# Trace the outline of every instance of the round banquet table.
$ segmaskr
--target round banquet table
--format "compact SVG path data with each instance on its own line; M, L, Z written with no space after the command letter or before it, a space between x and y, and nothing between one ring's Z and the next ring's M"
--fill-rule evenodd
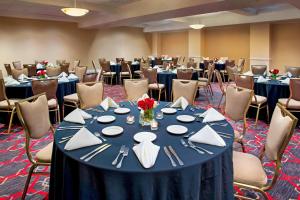
M87 129L92 133L96 131L100 132L104 128L113 125L123 126L124 131L121 135L113 137L102 136L106 138L108 143L113 145L86 163L78 158L86 154L99 146L92 146L70 151L64 151L65 144L58 143L62 137L76 134L76 130L68 130L57 132L54 137L54 142L52 156L49 196L50 199L77 199L138 200L165 200L169 199L192 200L206 199L210 200L217 199L233 199L233 170L232 157L233 129L229 124L225 127L215 126L213 128L220 131L230 133L232 137L223 139L226 143L226 147L220 147L202 144L200 146L215 153L213 155L205 154L200 154L192 149L184 147L180 142L181 136L167 133L166 129L167 125L178 124L188 127L188 131L198 131L205 125L201 122L183 123L177 121L175 116L179 114L193 114L192 110L179 111L174 115L164 115L164 118L158 121L160 125L158 131L151 131L157 135L157 139L153 143L160 146L160 150L155 164L152 168L144 169L138 160L132 149L134 142L133 137L135 133L142 131L150 131L149 127L143 127L138 124L139 112L138 108L131 106L126 101L120 104L131 109L131 114L135 116L136 122L131 125L126 124L126 115L116 115L112 109L103 113L99 113L92 111L86 111L93 115L112 115L116 116L116 121L110 124L103 124L96 122L90 125L90 120L86 120ZM182 166L172 167L171 163L164 152L163 146L171 145L185 164ZM123 161L122 167L118 169L111 164L117 155L122 144L125 144L129 149L129 154ZM156 110L160 110L166 103L162 101ZM74 123L62 122L60 126L72 125ZM197 110L194 112L203 112L203 110Z
M122 69L120 64L113 64L115 65L110 65L111 70L112 72L116 72L116 83L119 84L120 84L119 81L120 83L119 79L120 81L120 73ZM131 67L132 76L134 73L134 71L140 70L140 64L132 64Z
M177 74L172 72L160 72L157 74L158 82L165 85L167 93L167 100L171 100L172 86L172 81L173 79L177 79ZM198 80L198 73L193 71L192 80ZM164 95L162 94L161 96L163 97Z

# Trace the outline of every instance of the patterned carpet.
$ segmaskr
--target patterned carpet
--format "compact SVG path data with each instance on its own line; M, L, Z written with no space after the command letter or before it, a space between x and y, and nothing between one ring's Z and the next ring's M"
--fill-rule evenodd
M24 143L25 140L23 131L20 126L14 126L11 134L5 134L7 128L0 124L0 199L20 199L30 165L25 152ZM276 184L268 193L269 199L280 200L291 199L300 200L300 148L299 144L300 138L300 131L299 127L295 132L288 146L284 155L281 174ZM249 119L249 128L245 138L246 144L246 151L256 155L258 154L260 148L265 142L268 126L265 122L260 121L257 127L254 126L253 119ZM48 199L49 177L45 176L33 176L29 188L27 195L27 199ZM122 86L117 85L115 86L105 86L105 95L112 97L117 101L122 101L125 97ZM218 87L213 85L214 95L210 105L207 105L207 102L203 96L200 96L197 100L196 104L203 108L207 108L212 106L216 107L219 101L220 95ZM33 141L32 144L33 149L37 149L48 143L53 137L50 135L38 141ZM265 160L264 165L269 176L271 177L273 164ZM258 198L257 193L236 189L237 192L242 193L246 193L253 198ZM238 129L241 129L241 124L236 124L232 123L232 125ZM48 168L41 168L40 170L48 171ZM239 151L239 146L234 147Z

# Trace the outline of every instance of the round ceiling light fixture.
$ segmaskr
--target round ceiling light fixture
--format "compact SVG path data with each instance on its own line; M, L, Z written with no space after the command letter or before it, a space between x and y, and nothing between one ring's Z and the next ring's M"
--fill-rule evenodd
M193 24L189 26L194 29L201 29L206 26L203 24Z
M81 8L77 8L76 0L74 0L74 7L70 7L62 8L61 11L67 15L74 17L80 17L86 15L89 11L89 10Z

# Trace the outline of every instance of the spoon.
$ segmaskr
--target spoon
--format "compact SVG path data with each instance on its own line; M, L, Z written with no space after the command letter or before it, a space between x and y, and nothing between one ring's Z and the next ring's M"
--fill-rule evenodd
M108 140L101 136L102 135L98 132L94 132L95 136L100 138L101 140L106 141Z

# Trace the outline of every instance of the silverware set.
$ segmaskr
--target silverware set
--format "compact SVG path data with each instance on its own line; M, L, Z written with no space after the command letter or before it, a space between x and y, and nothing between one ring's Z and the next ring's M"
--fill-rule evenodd
M86 154L81 157L80 158L80 159L85 161L86 162L90 161L93 158L97 155L105 150L111 146L111 144L104 144L96 148L92 151Z
M167 104L162 107L164 108L169 107L172 103L173 102L171 102L167 103Z
M196 151L197 153L201 154L205 154L205 152L199 149L194 146L192 146L188 144L182 139L181 140L180 139L181 143L184 147L190 148Z
M98 117L96 116L94 116L90 122L90 124L93 124L94 122Z
M59 142L60 144L68 141L74 136L72 135L70 136L62 137L60 141Z
M104 141L107 141L107 139L101 136L102 135L98 132L94 132L94 135Z
M99 113L105 112L105 111L95 108L89 108L85 110L90 111L100 112Z
M207 153L213 155L211 154L215 154L214 153L202 147L195 145L193 142L189 141L188 140L188 144L192 147L197 148Z
M222 137L227 138L231 138L232 135L230 134L218 131L215 131Z
M62 127L58 127L56 130L56 131L69 130L78 130L82 128L82 127L86 127L84 126L60 126Z
M124 158L128 156L129 150L129 148L124 145L122 145L117 156L112 163L112 165L116 165L116 168L121 168L123 161ZM118 160L121 155L122 155L121 159L118 164Z
M184 138L188 138L194 134L196 132L193 131L183 136Z
M224 123L220 122L221 123L215 122L210 122L212 123L207 123L208 125L213 126L221 126L225 127L229 124L227 123L226 123L222 122Z
M171 163L173 167L176 167L177 165L175 161L173 160L172 155L175 157L180 166L183 166L184 164L182 160L181 160L176 152L173 148L172 146L164 146L164 151L167 156L170 160Z

